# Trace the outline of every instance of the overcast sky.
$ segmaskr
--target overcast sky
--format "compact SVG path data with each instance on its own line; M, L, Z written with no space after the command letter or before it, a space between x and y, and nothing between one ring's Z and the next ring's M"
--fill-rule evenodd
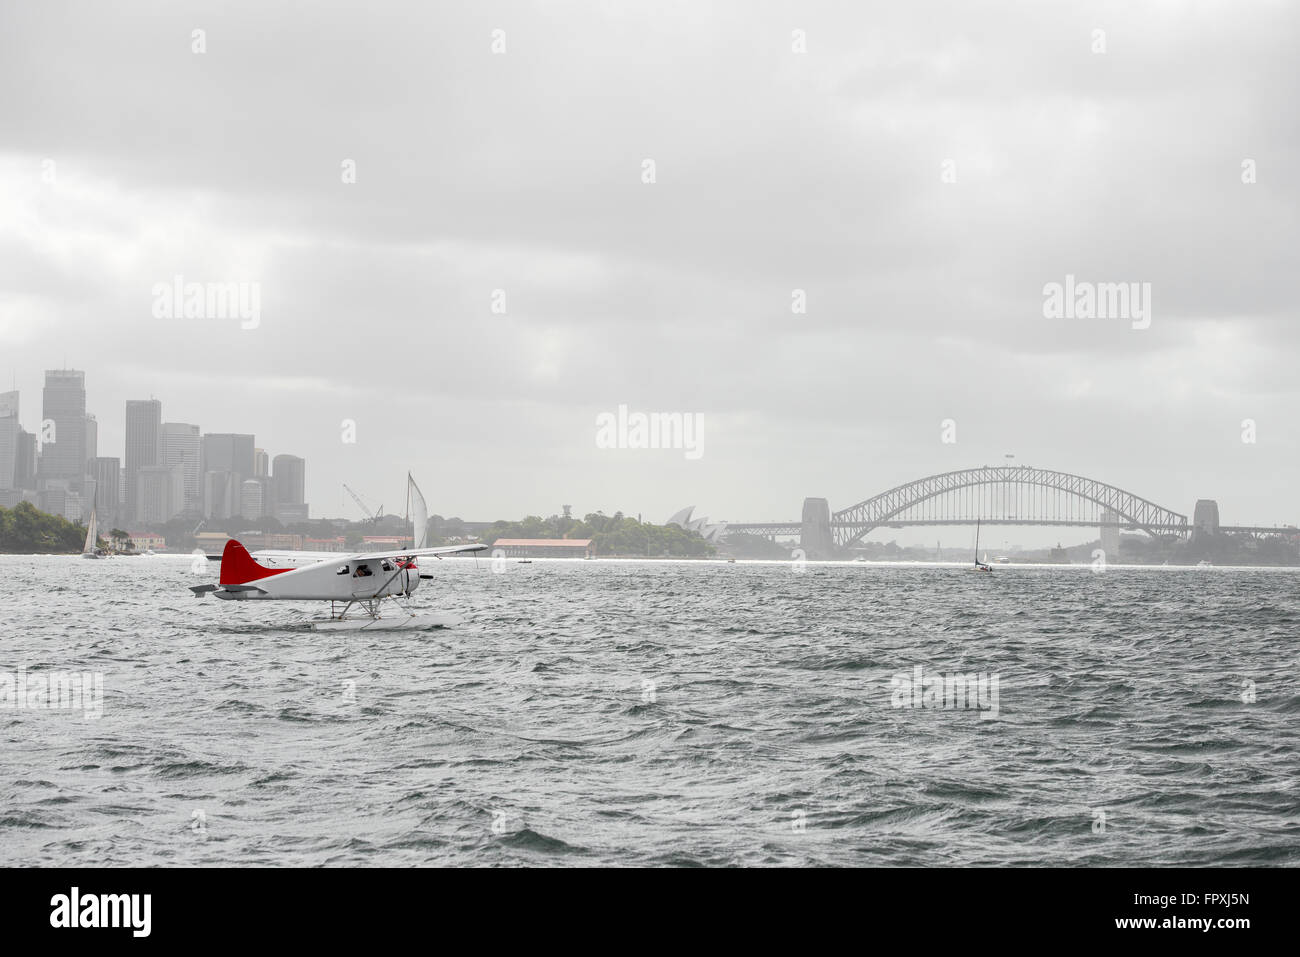
M313 515L358 515L339 483L399 512L408 468L422 484L432 511L476 519L621 509L658 522L688 503L716 520L797 519L804 496L826 496L835 510L924 474L1014 460L1102 479L1189 515L1197 497L1216 497L1226 524L1300 521L1297 368L1297 5L1283 2L949 3L114 3L14 2L0 4L0 388L16 378L28 430L38 426L43 369L86 369L89 407L100 420L100 454L121 455L125 399L159 397L166 420L255 435L260 448L305 456ZM635 411L700 413L703 451L598 449L595 417L623 404ZM155 318L152 287L180 273L187 281L260 283L261 320ZM1044 284L1077 280L1151 283L1151 320L1044 318ZM807 313L791 312L793 289L806 290ZM945 418L956 420L956 443L940 441ZM1257 442L1242 442L1242 420L1255 420ZM356 421L356 443L343 442L342 420ZM505 315L491 311L495 289L505 290Z

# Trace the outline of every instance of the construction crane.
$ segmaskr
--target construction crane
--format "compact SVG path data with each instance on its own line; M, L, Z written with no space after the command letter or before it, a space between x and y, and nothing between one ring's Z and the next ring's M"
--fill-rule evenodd
M342 487L351 497L366 516L369 523L377 523L383 514L383 506L381 505L378 510L372 511L359 495L344 482Z

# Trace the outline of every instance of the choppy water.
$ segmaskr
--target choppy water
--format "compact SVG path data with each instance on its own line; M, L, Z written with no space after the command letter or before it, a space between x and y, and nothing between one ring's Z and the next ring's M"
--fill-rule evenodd
M103 717L56 710L0 710L0 849L9 865L609 864L613 865L1300 864L1300 687L1296 680L1300 576L1286 570L1001 568L988 577L955 568L744 564L536 562L493 573L490 561L438 562L415 604L461 614L461 626L424 632L310 633L297 624L318 612L309 606L193 600L188 558L100 560L0 557L0 671L77 670L104 673ZM923 671L997 675L998 717L969 710L894 707L891 677Z

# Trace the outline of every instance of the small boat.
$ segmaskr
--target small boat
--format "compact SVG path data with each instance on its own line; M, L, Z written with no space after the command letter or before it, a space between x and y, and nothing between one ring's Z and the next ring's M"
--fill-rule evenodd
M96 559L103 557L98 548L97 521L96 511L92 510L87 530L85 542L81 558Z
M530 564L532 563L531 559L525 559L519 559L518 562L520 564Z
M977 525L974 555L974 565L973 570L977 572L992 573L992 568L987 562L987 554L983 563L979 559L979 536L980 522L977 518Z

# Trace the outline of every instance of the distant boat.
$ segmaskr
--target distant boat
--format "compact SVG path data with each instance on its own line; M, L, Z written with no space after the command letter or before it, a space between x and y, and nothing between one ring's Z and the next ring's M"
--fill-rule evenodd
M973 570L977 572L991 572L992 568L987 562L987 555L982 563L979 559L979 540L980 520L977 518L977 525L974 555L974 566Z
M98 550L97 519L96 512L92 509L83 550L82 557L90 559L97 559L103 557Z

